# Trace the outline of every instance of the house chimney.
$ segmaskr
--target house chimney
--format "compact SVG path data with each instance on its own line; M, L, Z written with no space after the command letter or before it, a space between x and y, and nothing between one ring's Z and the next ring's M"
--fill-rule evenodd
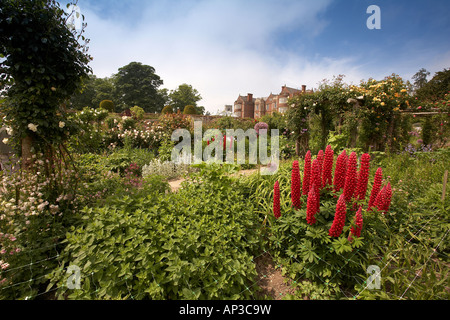
M302 85L302 93L305 93L306 91L306 85Z
M253 94L248 93L248 102L252 102L253 100Z

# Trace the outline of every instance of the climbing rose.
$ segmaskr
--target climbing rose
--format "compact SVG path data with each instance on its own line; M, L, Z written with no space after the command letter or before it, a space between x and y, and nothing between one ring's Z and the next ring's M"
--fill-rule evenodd
M299 170L299 166L298 161L294 161L293 164L292 168L291 181L291 198L292 204L294 208L299 209L301 205L300 199L301 195L301 180Z
M358 200L364 200L366 196L368 180L369 175L370 163L370 155L366 153L361 156L361 160L360 169L358 175L357 184L355 192L355 199Z
M341 234L343 230L344 224L345 226L346 212L346 204L344 196L344 194L341 194L337 203L336 207L335 216L331 227L329 231L329 236L332 237L339 237Z
M335 192L339 192L344 186L345 182L346 169L347 165L347 155L345 150L343 150L341 154L338 156L334 175L334 190Z
M348 159L346 175L344 187L344 193L345 200L346 202L350 201L354 193L357 181L357 157L355 152L352 152Z
M312 225L316 222L315 215L317 213L317 209L318 205L317 204L319 200L317 197L317 194L315 189L315 185L313 185L310 190L308 194L307 202L307 206L306 219L308 224Z
M382 169L380 166L375 173L374 183L372 188L368 206L368 210L369 209L373 206L374 206L376 198L380 190L382 179Z
M303 195L307 195L309 193L310 185L311 165L311 153L312 152L308 151L305 156L304 164L303 179L303 186L302 191L303 189Z
M351 227L350 234L348 240L351 241L352 241L353 237L357 238L360 237L363 224L363 218L361 213L362 209L362 206L360 206L358 211L356 212L355 217L355 226L353 226Z
M281 215L280 208L280 194L279 183L280 182L276 181L274 187L274 194L273 209L274 215L277 220Z
M334 152L329 144L326 148L322 172L322 184L325 188L326 185L332 185L332 172Z

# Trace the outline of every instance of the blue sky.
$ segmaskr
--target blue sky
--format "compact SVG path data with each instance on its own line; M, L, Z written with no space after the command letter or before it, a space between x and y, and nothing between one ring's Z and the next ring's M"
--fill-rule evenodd
M239 94L253 93L255 97L266 96L272 92L278 93L283 85L299 88L304 84L309 88L317 87L319 81L344 73L346 82L356 84L369 78L381 79L395 72L408 81L422 67L433 73L450 67L450 20L448 16L450 1L442 0L261 0L78 0L78 6L88 25L85 34L90 39L89 52L95 59L90 63L94 74L100 77L110 76L129 62L136 61L152 66L164 82L162 87L173 90L183 83L190 84L199 91L203 98L199 103L212 113L222 110L225 104L232 104ZM365 24L370 15L366 11L370 5L377 5L381 11L381 29L369 30Z

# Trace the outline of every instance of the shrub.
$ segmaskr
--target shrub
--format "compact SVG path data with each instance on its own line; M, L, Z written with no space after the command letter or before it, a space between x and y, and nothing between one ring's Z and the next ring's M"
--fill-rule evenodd
M135 106L131 108L130 107L130 111L133 118L137 120L142 120L145 114L145 113L144 109L138 106Z
M114 113L115 111L115 106L113 102L114 101L108 100L104 100L100 102L99 107L102 109L104 109L111 113Z
M143 196L116 197L103 207L83 210L88 222L84 227L73 228L67 236L67 247L62 254L61 267L54 271L49 288L57 287L57 296L78 299L249 299L256 288L249 285L255 280L256 272L252 254L260 245L258 226L254 223L251 204L246 203L245 198L226 183L222 184L227 179L220 168L214 166L214 171L203 172L204 184L188 184L177 193L173 193L163 196L153 193ZM68 278L66 268L70 265L80 266L82 276L80 290L69 290L66 285ZM227 197L217 197L217 188L224 188L221 192L226 192ZM194 193L203 200L199 201L191 197Z
M190 105L186 105L184 109L183 114L197 114L197 112L195 108L195 106Z
M171 114L173 113L173 109L172 106L166 106L162 109L161 113L164 114Z

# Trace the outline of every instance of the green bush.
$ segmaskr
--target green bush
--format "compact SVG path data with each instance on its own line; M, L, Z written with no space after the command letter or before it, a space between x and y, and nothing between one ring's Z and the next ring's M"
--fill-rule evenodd
M132 117L136 119L137 120L142 120L145 114L145 113L144 109L138 106L133 106L135 107L130 108L130 111L132 115Z
M205 182L200 184L187 184L177 193L173 193L163 196L153 193L138 197L130 196L112 198L106 206L84 210L86 225L79 228L74 228L67 234L67 246L61 257L61 267L55 270L48 289L58 286L57 295L62 298L66 296L70 299L249 299L257 288L250 285L254 283L256 273L252 252L260 246L260 239L258 235L258 225L254 222L251 204L246 203L245 198L231 188L231 181L223 174L225 169L216 166L209 168L203 166L201 179ZM81 290L69 290L66 285L69 276L65 269L70 265L77 265L81 270ZM218 198L218 192L227 196Z
M186 105L184 109L183 114L197 114L197 112L194 106L190 105Z
M115 106L113 102L114 101L108 100L104 100L100 102L99 107L102 109L104 109L111 113L114 113L115 111Z
M173 109L172 106L166 106L162 109L161 113L164 114L171 114L173 113Z

